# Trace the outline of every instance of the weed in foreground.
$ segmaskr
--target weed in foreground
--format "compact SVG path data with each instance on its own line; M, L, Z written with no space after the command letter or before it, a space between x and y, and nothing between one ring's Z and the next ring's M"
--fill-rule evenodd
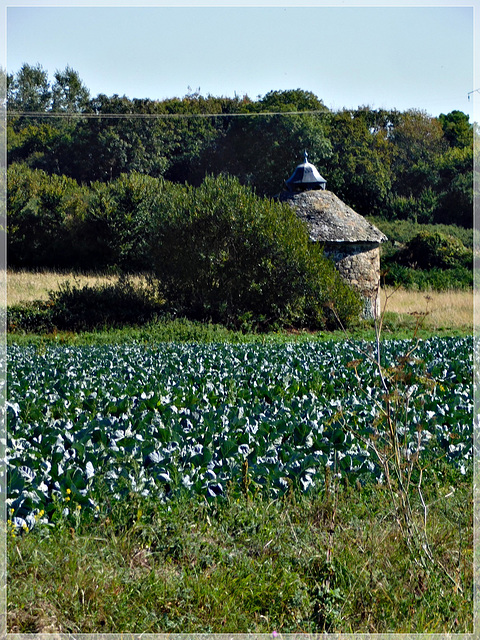
M375 364L378 380L377 389L364 389L357 368L363 364L361 359L348 363L354 370L360 392L365 394L377 409L373 423L361 427L351 411L342 412L343 429L351 434L370 452L381 471L381 479L393 506L392 513L410 563L408 570L423 586L425 578L435 569L454 591L463 597L464 591L460 567L461 549L457 550L458 565L455 570L445 561L440 550L432 541L432 505L426 501L424 478L438 461L425 454L431 433L424 434L421 423L416 427L416 434L412 432L410 421L410 407L418 403L422 404L426 396L434 392L436 381L425 371L421 361L414 356L420 339L416 338L417 331L428 312L415 314L416 322L412 345L404 355L398 358L396 364L384 364L381 341L383 323L388 296L383 311L375 319L376 340L374 353L363 352L364 358ZM335 530L335 523L332 519L332 529Z

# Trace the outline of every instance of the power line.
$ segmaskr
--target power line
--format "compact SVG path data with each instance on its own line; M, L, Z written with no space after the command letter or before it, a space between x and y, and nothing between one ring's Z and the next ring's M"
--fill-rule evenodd
M265 112L233 113L167 113L155 114L133 113L100 113L56 112L34 112L30 111L26 112L12 111L7 111L7 117L48 118L63 118L108 119L158 119L181 118L211 118L234 117L260 117L284 115L328 115L330 112L322 110L298 111Z

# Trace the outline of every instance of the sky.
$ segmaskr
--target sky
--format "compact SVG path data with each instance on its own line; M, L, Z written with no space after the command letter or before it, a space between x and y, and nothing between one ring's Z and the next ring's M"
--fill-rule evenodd
M333 110L363 106L401 110L420 109L434 116L457 109L470 115L471 121L479 121L480 78L474 66L474 35L480 7L477 0L468 3L425 0L418 2L407 0L402 3L386 0L380 4L373 0L364 5L358 0L309 0L296 2L223 2L224 7L214 2L187 2L177 1L173 7L154 0L77 0L74 5L64 0L30 3L20 0L0 0L7 40L3 54L8 73L16 73L23 63L40 64L48 73L51 81L55 72L69 66L76 70L93 97L100 94L156 99L179 97L198 90L202 95L224 96L247 95L253 100L273 90L300 89L312 92Z

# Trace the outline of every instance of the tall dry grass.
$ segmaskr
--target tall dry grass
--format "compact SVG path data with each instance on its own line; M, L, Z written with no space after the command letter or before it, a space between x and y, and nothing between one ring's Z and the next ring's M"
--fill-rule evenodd
M82 274L73 272L63 273L51 271L41 271L37 272L27 271L9 271L7 273L7 306L10 306L36 300L47 300L50 291L55 291L59 289L61 285L70 282L70 284L81 287L86 285L113 284L118 280L118 276L114 275L100 274ZM134 279L142 280L140 275Z
M438 292L433 291L427 292L400 289L396 290L388 287L381 291L381 309L386 304L387 311L399 314L428 313L424 321L424 326L436 329L443 328L473 328L474 295L472 291L454 290Z

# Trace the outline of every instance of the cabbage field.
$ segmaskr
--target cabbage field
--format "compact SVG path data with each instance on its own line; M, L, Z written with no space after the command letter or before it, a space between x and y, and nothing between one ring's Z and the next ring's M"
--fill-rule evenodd
M112 500L127 499L132 492L169 501L181 492L194 492L214 501L237 491L264 491L276 498L290 491L310 492L324 482L326 466L354 481L382 480L382 472L368 445L369 438L381 439L385 393L381 387L373 342L313 342L282 344L179 344L96 346L8 346L7 397L8 509L13 526L32 529L37 521L51 522L60 504L66 515L74 509L95 510ZM405 458L419 451L421 466L434 465L439 458L467 474L472 464L473 384L473 338L434 338L420 342L412 354L404 358L413 345L411 341L389 340L382 343L381 356L390 394L398 400L396 423Z

